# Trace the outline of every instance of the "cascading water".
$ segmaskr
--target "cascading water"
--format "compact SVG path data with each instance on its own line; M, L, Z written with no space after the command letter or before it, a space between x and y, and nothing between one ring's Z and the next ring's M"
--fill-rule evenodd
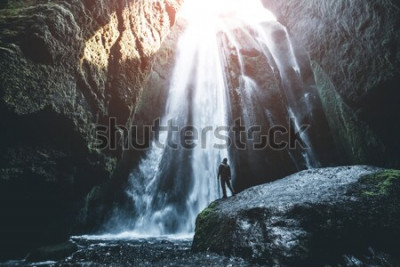
M130 175L130 185L127 191L135 206L134 223L131 230L137 234L155 236L170 234L189 233L194 232L194 224L197 214L220 195L217 179L217 167L223 157L232 158L236 147L218 147L214 146L226 144L226 140L216 139L214 132L218 127L232 125L232 89L228 76L238 76L241 108L246 128L258 124L270 124L277 119L267 107L262 112L266 115L261 123L256 116L258 102L257 93L263 90L252 77L246 74L246 65L242 57L243 41L237 35L237 28L245 33L246 41L256 50L262 52L276 74L280 77L287 117L296 128L312 115L307 91L301 85L301 71L286 29L256 0L251 1L235 0L204 1L186 0L181 12L188 25L178 41L176 62L171 79L165 114L161 121L161 125L169 125L169 129L196 129L198 137L194 147L188 149L181 146L181 135L176 131L162 132L134 171ZM311 149L302 153L304 164L308 167L318 166L318 162ZM232 49L237 57L240 66L238 73L228 73ZM310 139L305 133L300 137L308 147L312 148ZM228 41L224 43L221 36L225 36ZM298 160L290 155L294 162ZM278 33L280 40L276 40Z
M294 52L293 46L286 28L278 22L274 22L264 26L256 25L257 39L260 45L263 49L263 53L267 56L271 54L278 68L287 102L287 106L289 117L292 121L296 130L300 130L299 121L302 116L308 115L312 121L312 104L309 97L310 93L306 91L303 84L302 85L301 71ZM303 132L302 139L308 148L303 154L306 161L307 168L313 168L321 166L317 158L314 153L311 142L308 136ZM278 47L276 41L270 37L277 33L281 33L284 37L284 41ZM265 51L264 43L270 51ZM295 79L290 77L290 73L294 74ZM291 84L294 80L297 84Z
M174 148L167 146L163 149L154 144L147 156L140 164L138 169L131 174L131 188L129 193L133 199L136 208L137 218L134 228L135 232L153 235L184 233L193 232L195 219L198 213L218 197L217 165L223 157L228 157L227 149L215 149L214 146L222 143L214 138L213 131L218 127L227 125L226 112L227 108L226 101L227 93L224 83L224 74L220 62L218 49L215 34L214 23L204 23L200 20L190 19L185 31L180 38L177 49L178 54L171 81L166 110L161 125L173 125L181 129L185 127L194 127L201 137L195 148L188 150L182 147ZM160 136L160 143L166 144L171 143L180 144L179 133L170 136Z

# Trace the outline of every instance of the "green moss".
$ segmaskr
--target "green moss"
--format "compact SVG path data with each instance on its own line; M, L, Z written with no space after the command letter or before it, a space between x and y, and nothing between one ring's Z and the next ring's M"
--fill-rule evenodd
M235 224L231 218L225 216L218 211L218 205L217 201L210 204L209 207L202 211L198 216L196 222L196 227L194 240L192 249L195 251L206 251L208 250L216 252L230 251L230 249L232 246L231 238L231 233L233 232Z
M216 220L215 208L216 206L215 202L212 203L198 215L196 222L196 232L202 232L204 228L208 227L211 222Z
M312 66L317 87L328 122L330 128L337 148L340 155L344 158L344 162L352 164L365 164L369 165L383 162L381 155L385 152L381 149L384 147L377 135L368 125L357 117L356 113L351 107L346 104L336 89L329 77L317 62L312 62Z
M215 201L211 203L207 209L214 209L216 206L216 202Z
M400 170L386 170L367 175L361 178L361 183L366 186L366 189L361 191L361 195L367 197L383 195L387 195L394 184L400 182Z
M10 9L2 10L0 13L0 15L9 16L13 16L18 14L21 10L20 8L14 8Z
M0 10L0 15L10 16L15 15L19 13L23 7L23 2L9 1L7 2L9 3L4 4L3 8L5 9Z
M47 3L46 1L40 0L6 0L6 1L0 4L0 16L4 15L5 16L11 16L16 15L26 8L37 4L43 3Z

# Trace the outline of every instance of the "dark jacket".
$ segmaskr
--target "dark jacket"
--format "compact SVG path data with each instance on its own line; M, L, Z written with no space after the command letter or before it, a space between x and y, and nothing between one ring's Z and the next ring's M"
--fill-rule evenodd
M219 167L218 174L218 179L221 176L222 179L229 179L230 181L231 177L231 172L230 167L229 165L222 162Z

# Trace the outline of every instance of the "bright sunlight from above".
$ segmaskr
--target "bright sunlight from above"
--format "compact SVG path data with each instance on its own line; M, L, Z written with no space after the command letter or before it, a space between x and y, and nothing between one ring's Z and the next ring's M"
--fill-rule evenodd
M268 10L263 6L260 0L185 0L184 4L179 13L179 15L189 21L196 20L208 25L211 23L216 24L213 26L222 27L234 27L238 24L251 25L269 21L276 21L276 17Z

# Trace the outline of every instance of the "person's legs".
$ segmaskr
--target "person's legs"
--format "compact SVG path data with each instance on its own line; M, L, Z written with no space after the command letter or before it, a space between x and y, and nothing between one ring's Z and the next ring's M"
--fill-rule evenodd
M230 180L227 180L226 183L232 194L233 195L235 195L235 192L232 187L231 184Z
M223 180L222 176L220 179L221 183L222 190L223 194L223 198L226 198L227 197L226 193L226 189L225 182L226 182L224 178Z

